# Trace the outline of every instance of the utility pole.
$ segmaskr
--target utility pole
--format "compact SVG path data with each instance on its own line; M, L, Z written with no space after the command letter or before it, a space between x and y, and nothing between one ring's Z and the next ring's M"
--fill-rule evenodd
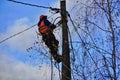
M70 53L69 46L68 32L67 18L66 4L66 0L60 0L61 13L62 27L62 41L63 39L62 44L62 80L71 80L71 72L70 59L70 55L69 51Z

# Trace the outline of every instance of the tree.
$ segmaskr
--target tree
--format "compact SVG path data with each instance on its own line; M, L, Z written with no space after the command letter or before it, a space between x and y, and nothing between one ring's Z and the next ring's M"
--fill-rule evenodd
M120 6L120 1L118 0L86 0L82 1L80 0L76 0L75 6L72 9L68 16L70 18L68 19L69 33L70 52L71 60L72 64L71 65L72 80L118 80L120 79L119 74L120 76L120 36L119 38L120 32L120 9L119 4ZM39 53L45 53L46 49L40 48L41 45L35 45L36 48L33 49L39 51ZM39 41L38 44L40 44Z
M90 69L87 65L85 65L88 69L86 69L87 73L90 73L91 76L88 76L87 80L96 79L96 80L101 79L105 80L108 79L112 80L116 80L120 77L118 77L119 73L119 66L118 66L120 62L119 60L119 56L117 56L117 50L119 47L119 46L115 44L119 44L119 41L115 39L119 39L118 32L117 27L118 29L119 23L119 18L118 14L116 17L115 15L119 13L119 9L118 4L120 4L118 0L93 0L87 1L87 0L84 2L89 2L88 4L79 2L77 2L77 7L79 6L79 11L82 11L81 15L76 15L77 17L74 22L75 24L76 22L77 31L78 29L79 34L82 34L79 42L81 46L78 47L80 48L79 55L85 54L84 53L85 51L88 56L89 56L88 58L91 59L87 62L91 67ZM76 71L80 73L81 71L80 67L82 67L79 64L81 64L82 63L79 63L75 64L80 66L77 67L79 67ZM86 58L83 60L82 59L80 56L79 59L83 61L86 59ZM81 78L84 80L86 80L86 79L82 77L78 77ZM78 22L82 22L84 24L82 24ZM92 66L94 68L92 71ZM78 5L80 4L78 3L82 4L83 5ZM75 13L76 12L74 10L74 15ZM76 11L77 12L76 14L78 14L78 11ZM89 68L90 72L88 71ZM81 51L84 50L84 52ZM81 75L83 74L82 72ZM86 12L88 13L85 13Z

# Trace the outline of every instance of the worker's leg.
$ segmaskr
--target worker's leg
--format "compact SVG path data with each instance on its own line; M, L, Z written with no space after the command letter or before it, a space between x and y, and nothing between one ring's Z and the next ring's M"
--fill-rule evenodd
M50 48L51 52L51 54L58 63L61 62L61 56L57 54L58 50L58 45L59 43L56 39L54 35L54 34L51 33L50 37L51 36L50 42L51 40L51 44L52 43Z
M49 36L48 34L44 34L42 38L45 43L50 50L51 53L53 54L57 54L58 48L58 41L56 45L55 45L54 41L55 43L54 39L54 35L50 33L49 32Z
M58 46L59 44L58 39L57 41L53 33L51 33L50 37L51 35L51 40L50 38L52 45L53 46L55 51L58 51Z
M54 33L53 35L50 31L50 33L43 35L43 40L47 46L50 50L50 52L53 57L58 63L61 62L60 56L61 58L61 56L57 54L58 50L58 46L59 42L55 39Z
M45 42L45 46L46 44L49 49L50 47L52 43L51 43L49 34L47 34L49 33L45 34L42 36L42 40Z

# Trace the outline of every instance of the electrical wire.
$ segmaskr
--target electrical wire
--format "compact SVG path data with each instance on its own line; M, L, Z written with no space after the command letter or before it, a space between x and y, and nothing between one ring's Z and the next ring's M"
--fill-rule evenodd
M0 40L0 44L16 36L32 28L36 26L38 24L35 24L30 27L26 29L15 34L7 38L2 40L1 42Z
M57 12L61 9L56 8L48 7L36 5L28 3L21 2L19 1L12 0L8 0L6 1L11 1L12 2L21 4L31 6L43 8L50 9ZM1 41L0 40L0 44L6 41L11 38L13 38L13 37L18 35L28 30L37 25L36 23L35 25L31 26L31 27L17 33Z
M60 9L56 8L49 7L36 5L34 4L27 3L14 0L6 0L9 1L16 3L25 5L35 7L47 9L52 9L50 10L56 11L56 13L60 11Z
M60 73L60 67L58 63L58 67L59 75L59 79L62 80Z
M57 68L59 72L59 76L60 80L61 80L60 75L60 71L63 75L65 77L69 80L72 80L68 77L64 75L66 74L62 73L62 70L61 72L60 69L56 67L56 65L54 66ZM51 59L52 55L51 57L42 52L40 52L38 49L37 52L41 53L45 56L49 58L48 59L52 60ZM67 66L67 64L66 66L63 62L63 65L69 70L70 70ZM52 77L53 72L51 75ZM50 78L53 79L53 78L54 77ZM55 61L54 64L56 63ZM75 74L77 74L76 72ZM53 62L52 61L52 63L53 63ZM52 67L51 68L52 70Z
M42 8L50 9L54 11L56 11L57 14L60 10L61 9L56 8L48 7L36 5L35 4L25 3L18 1L12 0L8 0L6 1L11 1L12 2L21 4L31 6ZM36 23L35 25L31 26L31 27L24 30L13 35L1 41L0 40L0 44L5 41L9 39L22 33L28 30L37 25ZM51 71L52 75L51 73L51 80L52 80L52 76L53 72L52 74L53 71ZM62 73L66 78L70 79L70 78L66 76ZM63 65L70 70L64 63ZM51 63L52 65L52 62ZM52 67L51 68L52 70Z
M59 69L56 67L58 70L60 75L60 72L64 75L62 76L64 76L68 79L71 80L69 77L65 76L66 75L59 70L61 69ZM43 54L51 60L52 55L51 57L43 53ZM67 68L69 69L67 70L71 70L66 66L68 65L62 64ZM53 66L50 68L52 69ZM53 72L51 75L52 77ZM50 78L53 79L53 78L54 77ZM53 64L53 62L51 63ZM61 80L61 78L59 79Z
M53 66L52 55L51 56L51 80L53 80Z
M26 5L31 6L43 8L54 10L60 10L60 9L49 7L41 6L27 3L24 3L19 1L11 0L7 0L9 1L17 3ZM18 35L32 28L38 24L36 24L32 26L31 27L17 33L1 41L0 40L0 44ZM70 69L66 66L68 65L63 64L69 71ZM66 78L71 79L67 77L62 73ZM51 76L51 80L52 80L52 78ZM50 72L52 73L52 71ZM50 75L52 76L52 74Z
M75 60L75 52L73 51L74 49L72 43L72 39L69 28L68 30L70 38L70 42L73 55L73 63Z
M86 50L87 50L87 48L84 41L83 40L80 35L72 19L69 13L68 16L69 17L72 24L80 39L85 46L84 46ZM89 51L87 51L89 53L90 57L95 65L97 67L98 67L95 62L95 61ZM105 79L101 71L99 69L99 72L103 77L104 80L105 80Z
M13 35L8 37L8 38L3 39L2 41L0 41L0 44L34 27L37 25L37 23L31 26L28 28ZM47 17L50 18L50 17L53 16L52 14L50 17ZM11 0L10 0L11 1ZM12 1L13 1L13 0ZM55 14L54 14L55 15Z
M54 66L58 69L59 73L59 79L62 80L62 77L60 76L60 72L66 79L71 80L70 78L65 75L66 74L61 72L63 71L60 71L59 66L59 64L57 68L56 65ZM65 64L64 63L64 65L65 65ZM67 66L66 65L66 67L67 67Z
M70 43L72 51L72 55L73 53L72 57L73 55L72 60L73 65L76 63L74 63L76 59L75 56L75 54L72 42L72 38L69 27L68 30L70 38ZM75 78L73 74L72 77L73 75L73 80L75 80Z
M8 0L6 1L11 1L12 2L21 4L31 6L42 8L51 9L51 7L40 6L38 5L27 3L22 2L13 0Z

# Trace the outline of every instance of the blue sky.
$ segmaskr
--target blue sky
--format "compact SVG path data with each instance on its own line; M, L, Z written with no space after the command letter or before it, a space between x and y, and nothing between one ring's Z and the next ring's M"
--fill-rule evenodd
M20 4L15 4L17 3L10 2L6 0L1 0L0 5L0 24L1 22L0 27L1 25L0 29L0 33L3 34L8 33L12 26L13 27L14 25L14 28L17 22L17 20L20 25L23 23L25 26L27 22L28 25L29 27L34 24L35 22L36 24L39 19L39 15L41 14L45 14L48 10L49 9L38 8L24 5ZM52 0L51 2L48 0L46 0L44 3L44 0L17 0L19 1L29 3L35 4L43 6L52 6L55 2L56 4L56 0ZM5 42L0 45L4 46L6 42ZM7 34L5 37L9 37ZM5 38L1 38L0 40L2 40ZM5 47L7 49L9 48L7 47L9 46ZM15 32L12 33L15 34ZM21 22L20 20L21 18ZM32 23L31 24L28 23Z
M2 0L0 3L0 24L1 22L0 27L1 25L0 29L0 33L5 34L6 34L5 39L6 37L10 37L5 33L9 32L10 29L12 29L10 28L14 26L14 28L17 20L19 24L21 21L22 21L21 25L22 23L25 24L26 26L26 23L23 22L24 20L18 21L21 19L26 18L25 22L27 20L28 20L27 24L29 23L37 23L35 22L40 19L36 19L39 18L39 15L44 13L48 10L45 9L33 7L21 5L22 4L18 4L11 2L10 2L6 0ZM50 2L48 1L50 0L46 0L46 2L43 1L45 0L33 0L35 1L31 0L20 0L18 1L23 1L23 2L35 4L43 6L51 6L51 4L55 3L56 0L54 0ZM17 55L17 57L20 55L16 54L16 50L14 53L14 48L12 51L9 46L6 45L5 47L5 43L7 42L5 42L1 44L3 50L9 51L13 53L13 56ZM17 32L12 32L11 34L13 33L14 34L18 32L16 31ZM0 40L3 40L4 38L0 38ZM34 24L29 24L31 25L27 25L30 26ZM9 54L11 55L10 52ZM19 53L18 51L17 53Z
M34 7L24 5L15 3L5 0L1 0L0 5L0 24L1 22L0 27L1 25L0 30L0 41L1 41L6 38L19 32L33 25L39 21L39 17L41 14L45 14L46 15L51 16L48 9L46 9ZM17 59L24 60L22 61L26 60L25 54L20 54L22 53L26 53L26 48L32 47L31 46L34 42L36 38L36 36L37 26L32 29L10 39L0 44L0 49L1 51L5 51L7 54L8 55L14 56ZM57 0L44 0L46 1L42 0L18 0L16 1L20 1L22 2L34 4L42 6L53 7L58 7L59 9L59 1ZM72 7L74 5L72 1L67 1L67 9ZM22 56L24 57L21 57Z
M37 54L37 53L33 51L28 53L26 50L27 48L31 47L36 40L37 40L36 36L37 26L35 26L35 27L27 31L12 38L0 44L0 79L3 80L43 80L49 80L50 78L50 70L51 68L49 64L45 64L45 63L41 65L39 63L37 60L31 59L29 58L28 54ZM46 15L51 16L51 15L48 9L38 8L24 5L11 2L10 2L6 0L1 0L0 3L0 41L25 29L37 23L41 14L45 14ZM59 7L59 1L61 0L16 0L19 1L34 4L41 5L39 6L55 7ZM75 5L74 7L75 1L83 1L84 3L84 0L67 0L67 9L70 13L74 20L78 17L76 16L73 17L74 13L77 13L77 10L79 13L75 15L79 15L83 14L83 13L79 11L79 6L77 9ZM57 70L55 68L54 70L55 74L56 74L54 78L56 78L53 80L57 80L59 74ZM74 35L74 37L77 37L77 35L75 35L75 31L72 26L71 31L72 31L72 35ZM62 39L59 35L61 34L57 33L57 36ZM42 66L39 71L39 65ZM51 18L58 16L57 14L56 16L52 16ZM39 57L35 57L33 58L37 58ZM72 25L68 23L70 22L67 23L70 25ZM85 4L87 4L86 2ZM82 32L81 33L82 35ZM77 38L76 39L77 41Z
M46 9L33 7L21 5L22 4L18 4L11 2L10 2L6 0L1 0L0 5L0 24L1 22L0 26L4 26L2 27L0 27L0 31L5 31L8 26L13 24L15 20L19 19L23 17L28 17L32 22L35 18L37 14L38 15L41 13L45 13L47 10ZM43 6L51 6L51 4L56 3L54 2L58 0L54 0L48 1L50 0L45 0L45 3L44 0L19 0L17 1L22 1L23 2L35 4Z
M37 38L36 37L37 26L34 27L34 28L21 34L10 39L0 44L0 79L5 80L39 80L40 77L43 80L45 79L46 80L46 77L42 77L45 75L42 75L40 70L38 70L38 64L37 66L33 65L30 65L30 59L28 55L29 53L25 50L28 48L32 46L34 42ZM1 0L0 3L0 37L0 41L1 41L6 38L23 30L33 25L38 22L40 13L41 14L48 14L48 9L39 8L27 6L10 2L6 0ZM58 0L16 0L19 1L34 4L36 4L42 6L51 6L56 5ZM45 64L44 64L42 68L43 72L45 71L46 72L49 73L49 69L50 67ZM49 76L49 74L45 74L48 76L47 79ZM27 76L25 76L21 74L25 74ZM45 70L47 67L48 71L46 70ZM25 70L24 71L24 72L21 71ZM42 73L44 74L46 73ZM40 75L41 73L41 77Z
M37 60L31 60L28 55L29 54L31 54L26 51L27 48L31 47L37 38L36 37L37 26L35 26L35 27L27 31L12 38L0 44L0 79L5 80L40 80L38 79L44 80L48 80L50 77L50 65L44 64L42 64L42 66L40 70L38 70L39 64L37 65L32 65L38 63ZM48 9L38 8L24 5L11 2L10 2L6 0L1 0L0 3L0 41L25 29L37 23L41 14L45 14L46 15L51 16L51 15ZM61 0L16 0L19 1L34 4L36 4L41 6L54 7L58 7L59 9L59 1ZM72 8L74 4L73 5L74 1L72 0L68 0L67 3L67 9L68 9ZM54 77L56 80L58 73L59 72L55 69L56 77ZM35 53L33 50L31 53ZM46 75L47 77L44 76ZM53 17L55 17L54 15Z

